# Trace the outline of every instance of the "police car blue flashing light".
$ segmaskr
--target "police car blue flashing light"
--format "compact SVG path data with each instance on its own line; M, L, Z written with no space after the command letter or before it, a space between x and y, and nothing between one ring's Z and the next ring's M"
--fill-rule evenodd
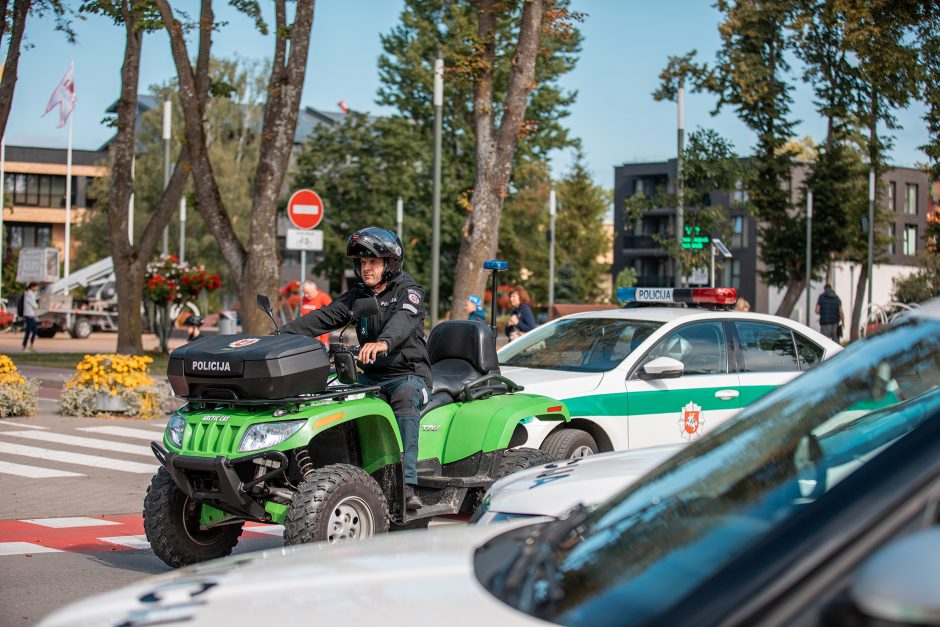
M730 306L735 304L737 300L736 288L690 288L635 287L631 288L617 288L617 298L621 305L626 305L632 303L681 303L699 305L709 305Z
M488 270L503 271L508 270L509 264L507 261L493 260L483 262L483 269Z

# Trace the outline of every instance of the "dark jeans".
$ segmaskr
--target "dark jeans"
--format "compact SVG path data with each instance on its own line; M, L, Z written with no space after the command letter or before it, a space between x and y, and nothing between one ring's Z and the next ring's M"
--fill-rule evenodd
M381 387L380 395L391 407L396 418L402 440L404 450L403 467L405 484L416 484L416 467L418 452L418 437L420 417L420 410L428 403L430 391L422 378L412 375L387 380L377 381L361 373L358 376L359 382L365 385L377 385Z
M25 348L30 344L35 341L37 335L38 325L37 321L35 317L25 317L25 332L22 346Z

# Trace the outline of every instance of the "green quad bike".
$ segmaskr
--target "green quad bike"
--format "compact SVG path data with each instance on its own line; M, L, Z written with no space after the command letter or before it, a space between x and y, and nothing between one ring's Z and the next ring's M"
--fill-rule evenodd
M527 439L524 424L532 420L569 421L566 405L548 397L523 393L522 388L500 375L493 332L484 322L449 321L436 326L427 340L433 375L432 397L422 412L419 435L418 484L414 489L426 505L415 512L404 508L401 437L390 405L376 397L379 387L356 385L354 357L359 348L332 344L328 352L317 339L296 335L204 337L172 352L167 373L175 393L188 401L170 417L162 444L150 444L162 467L152 479L144 503L144 530L155 554L168 565L177 567L228 555L236 544L245 520L283 525L285 544L359 539L390 530L425 527L433 516L470 513L493 481L519 469L554 461L542 451L517 447ZM354 304L354 320L376 312L375 299L365 298ZM259 304L270 314L268 298L259 295ZM329 356L333 357L336 375L331 383Z

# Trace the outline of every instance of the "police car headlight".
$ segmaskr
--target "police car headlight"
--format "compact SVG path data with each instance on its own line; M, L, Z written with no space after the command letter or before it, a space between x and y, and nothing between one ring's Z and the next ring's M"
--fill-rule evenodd
M245 432L237 452L248 452L262 449L277 445L284 441L295 433L305 424L307 420L293 420L295 421L261 423L253 425Z
M185 419L177 413L173 413L170 417L166 430L168 440L176 447L181 448L182 439L186 424L187 424Z

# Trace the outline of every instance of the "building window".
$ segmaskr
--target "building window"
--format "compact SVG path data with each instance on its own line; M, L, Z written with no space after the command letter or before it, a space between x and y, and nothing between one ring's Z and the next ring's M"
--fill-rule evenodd
M911 215L917 215L917 208L918 184L906 184L906 192L905 213Z
M747 246L746 225L745 216L732 216L732 225L731 248L744 248Z
M735 189L733 193L732 198L733 202L739 204L747 203L749 200L749 196L748 192L744 187L743 181L739 179L735 184Z
M896 224L892 224L888 226L888 242L887 251L888 255L894 255L897 253L896 240Z
M732 287L736 289L740 289L741 277L741 262L737 259L732 259L724 263L721 273L722 279L722 287Z
M906 225L904 230L903 247L903 254L909 256L915 256L917 248L916 246L917 238L917 225Z
M24 247L47 247L51 246L51 225L12 223L5 223L4 243L8 251L12 252Z
M7 173L5 179L5 189L12 191L12 199L14 206L28 206L50 208L65 208L66 176L13 173ZM76 192L77 188L76 177L72 177L72 204L75 205Z
M896 206L895 202L896 196L896 183L891 181L888 187L888 191L887 208L892 211L896 211Z

